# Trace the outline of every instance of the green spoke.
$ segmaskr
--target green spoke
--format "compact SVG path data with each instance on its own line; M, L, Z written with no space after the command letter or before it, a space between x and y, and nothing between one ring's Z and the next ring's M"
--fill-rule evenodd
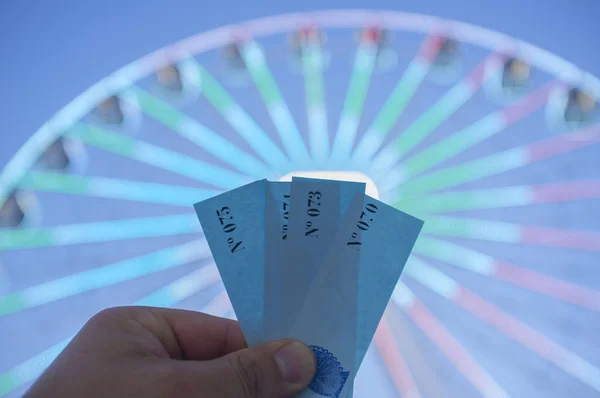
M176 206L189 207L199 201L217 195L223 191L210 190L163 184L97 177L88 177L58 173L31 171L20 181L20 189L44 191L67 194L90 196L153 203Z
M310 167L312 163L304 142L300 134L296 124L282 95L268 67L264 54L256 42L251 41L243 44L242 49L242 55L249 72L264 101L274 123L281 137L284 146L289 156L302 167Z
M486 60L484 60L467 75L457 83L449 90L434 104L424 112L413 122L391 143L384 147L378 155L373 160L371 167L375 172L384 172L390 169L446 120L465 104L479 89L486 77L484 70L486 66ZM493 54L488 59L493 59L497 55Z
M97 147L110 152L180 174L223 189L231 189L248 183L252 180L246 176L176 153L154 145L89 125L77 123L67 133L82 140L85 144Z
M178 215L174 216L166 216L86 223L34 229L0 229L0 250L17 250L50 246L57 246L96 242L103 242L142 238L196 233L200 231L197 221L189 215Z
M431 107L427 110L400 135L393 145L398 152L398 156L402 157L429 135L433 131L452 115L474 94L475 90L469 86L466 82L459 83L450 90Z
M407 159L403 163L402 167L408 178L418 175L451 158L498 132L503 130L506 126L503 120L495 113L478 121L463 129L453 133L447 137Z
M201 93L215 108L223 117L263 160L279 173L284 173L289 171L289 160L277 145L257 123L253 119L249 114L242 109L223 87L203 66L193 59L189 59L185 61L186 67L198 74L199 79L194 81Z
M429 195L415 200L408 199L399 201L395 204L400 208L410 209L410 212L424 214L450 212L509 207L527 205L534 203L532 200L533 193L530 186L514 186L498 188L450 192Z
M216 157L240 171L256 178L263 178L272 174L271 170L264 164L251 155L239 148L230 141L204 126L190 117L182 113L174 107L144 90L137 87L133 87L129 90L134 93L142 110L146 113Z
M525 185L501 187L497 188L479 189L432 194L422 198L401 200L395 204L401 208L409 208L411 212L422 214L464 211L483 209L493 209L509 207L533 205L543 203L578 201L600 198L600 179L590 179L588 180L561 181L545 184Z
M414 199L421 197L431 192L460 185L467 182L473 181L526 165L528 156L527 150L520 147L486 156L459 164L455 166L445 168L406 182L400 188L401 200Z
M431 65L431 60L437 51L433 51L435 40L431 37L427 37L423 43L420 51L410 63L403 75L397 83L389 97L382 107L371 126L370 126L354 152L353 158L362 164L367 164L378 150L389 132L393 127L413 97L421 83L428 73Z
M549 95L556 83L552 82L541 87L504 108L493 112L464 128L451 134L447 137L405 160L402 165L403 171L408 178L418 175L459 154L490 137L504 131L511 125L524 118L546 104Z
M302 59L305 81L306 103L309 128L310 144L311 153L317 162L323 163L329 157L329 137L323 75L323 55L321 47L319 43L310 43L302 46Z
M493 221L470 219L460 217L440 216L428 216L422 232L434 235L486 240L510 243L520 243L522 240L523 226L516 224Z
M338 127L337 133L334 139L332 151L332 160L335 162L340 162L346 159L350 155L355 139L365 100L366 99L374 67L376 62L377 46L370 42L363 42L359 47L356 54L353 70Z
M523 167L536 162L586 147L600 142L599 124L593 124L584 128L535 142L528 145L519 146L464 162L457 165L444 168L416 178L408 178L402 167L390 171L386 178L388 180L386 185L380 185L381 192L390 192L400 184L400 200L407 200L421 197L431 192L456 186L465 183Z

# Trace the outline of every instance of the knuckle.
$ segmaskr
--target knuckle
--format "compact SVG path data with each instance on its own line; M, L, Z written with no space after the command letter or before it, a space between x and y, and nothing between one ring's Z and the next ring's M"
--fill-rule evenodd
M235 356L230 359L231 365L234 370L237 381L240 386L243 397L254 398L263 397L264 375L260 362L251 356L238 355L240 356Z
M112 322L120 320L145 316L148 317L148 314L152 314L150 309L145 307L125 306L120 306L116 307L112 307L104 309L99 312L92 317L89 322L99 323Z
M131 318L133 307L112 307L100 311L87 321L84 327L85 330L102 330L111 329L117 327L123 327L127 320Z
M117 318L123 313L123 309L118 307L114 307L112 308L108 308L101 311L94 315L88 322L89 325L102 325L108 322L112 322Z

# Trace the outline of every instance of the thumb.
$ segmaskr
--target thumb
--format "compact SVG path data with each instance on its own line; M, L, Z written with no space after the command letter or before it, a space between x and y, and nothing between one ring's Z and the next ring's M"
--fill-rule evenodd
M316 368L316 361L312 350L304 344L294 340L286 339L265 344L231 353L223 357L202 363L202 383L205 390L212 397L233 397L256 398L290 397L305 389L314 376Z

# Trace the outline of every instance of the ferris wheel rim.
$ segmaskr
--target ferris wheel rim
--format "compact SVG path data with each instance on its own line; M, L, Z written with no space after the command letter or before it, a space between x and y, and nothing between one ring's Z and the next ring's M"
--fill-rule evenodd
M235 40L240 34L259 37L292 32L304 24L313 23L320 27L332 29L356 28L375 23L393 30L425 34L438 30L464 42L492 50L505 50L525 55L526 60L544 72L570 80L584 81L587 88L600 94L600 79L563 58L530 43L493 30L460 21L422 14L400 11L357 9L343 9L279 14L226 25L205 31L158 49L118 69L89 87L57 112L27 139L7 163L0 174L0 205L5 201L23 176L35 163L46 148L64 133L66 129L87 114L96 104L109 95L127 87L162 67L181 61L190 56L194 56L220 47Z

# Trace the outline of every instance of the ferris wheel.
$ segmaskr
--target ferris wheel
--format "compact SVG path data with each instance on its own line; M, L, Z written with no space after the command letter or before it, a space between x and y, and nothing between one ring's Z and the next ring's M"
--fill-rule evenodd
M8 163L0 177L0 396L17 396L44 370L91 315L108 306L133 304L185 308L234 317L191 204L260 178L288 180L294 175L365 181L368 193L425 221L425 226L357 378L356 396L373 397L532 397L600 397L600 272L600 152L599 79L551 53L501 34L459 22L400 12L345 10L274 16L211 30L159 50L111 74L81 94L32 135Z

